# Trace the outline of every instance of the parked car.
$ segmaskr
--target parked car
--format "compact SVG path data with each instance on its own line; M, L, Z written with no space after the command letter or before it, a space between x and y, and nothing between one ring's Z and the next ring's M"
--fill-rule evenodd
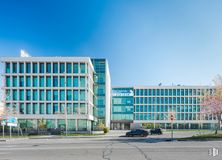
M154 128L156 129L151 129L150 132L151 136L153 134L158 134L159 135L163 134L162 131L162 129L160 128Z
M143 129L135 129L133 130L132 130L126 133L126 136L129 137L139 136L143 137L147 137L149 133L149 132Z

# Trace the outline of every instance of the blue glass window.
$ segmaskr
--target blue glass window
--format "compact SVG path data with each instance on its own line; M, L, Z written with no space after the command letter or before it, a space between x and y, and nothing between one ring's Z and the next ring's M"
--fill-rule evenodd
M38 80L37 76L33 76L33 87L38 87Z
M10 79L11 81L10 77L11 76L6 76L6 87L10 87Z
M38 101L38 91L37 90L33 90L33 101Z
M81 90L80 93L80 101L85 101L86 100L85 95L86 97L85 92L85 90Z
M78 87L78 77L76 76L74 76L73 82L73 86L76 87Z
M65 64L64 63L60 63L60 73L65 73Z
M26 87L31 87L31 78L32 77L28 76L26 78Z
M19 97L22 102L24 99L24 90L19 90Z
M58 101L58 90L54 90L53 93L53 100Z
M52 108L50 103L47 103L46 106L46 114L51 114L52 112Z
M38 73L38 64L37 63L33 63L33 73Z
M19 85L20 87L24 87L24 78L25 77L21 76L19 78Z
M26 63L26 73L31 73L31 64L30 63Z
M42 76L40 76L40 84L39 85L40 87L44 87L44 77Z
M41 114L45 114L45 107L43 103L40 103L39 108L40 106L39 110L40 115Z
M17 73L17 63L13 63L12 65L13 73Z
M58 77L53 76L53 87L58 87Z
M73 68L74 73L79 73L78 63L74 63L73 66L74 70Z
M86 112L86 108L84 103L81 103L80 106L80 114L85 114Z
M24 73L24 63L19 63L19 73Z
M15 76L13 76L13 87L17 87L17 77Z
M40 97L40 101L44 101L44 90L40 90L39 95Z
M80 77L80 87L85 87L85 77Z
M53 106L53 114L59 113L58 112L58 104L54 103Z
M58 73L58 63L53 63L53 73Z
M72 87L72 81L71 76L68 76L67 79L67 87Z
M26 114L31 114L31 105L32 104L28 103L26 105Z
M60 78L60 87L65 87L65 78L66 77L62 76Z
M39 72L42 73L44 73L44 63L40 63L40 68Z
M26 100L29 101L31 100L31 90L26 90Z
M79 113L79 110L78 103L74 103L73 106L73 112L74 114Z
M51 73L51 63L47 63L46 66L46 73Z
M74 97L73 95L73 100L76 101L80 100L79 99L78 96L79 98L78 91L79 90L74 90L73 93Z
M46 90L46 99L47 101L51 101L51 90Z
M33 105L33 114L37 114L38 112L38 105L39 104L35 103Z
M51 87L51 78L52 77L48 76L46 78L46 87Z
M71 63L67 63L66 66L66 72L68 73L72 73L72 64Z
M24 105L24 103L20 103L19 108L19 112L20 114L24 114L24 108L25 110Z
M65 91L64 90L60 90L60 101L65 101Z
M69 101L73 100L72 99L72 94L71 90L67 90L67 98L65 98Z
M6 63L6 71L4 72L9 73L10 73L10 63Z

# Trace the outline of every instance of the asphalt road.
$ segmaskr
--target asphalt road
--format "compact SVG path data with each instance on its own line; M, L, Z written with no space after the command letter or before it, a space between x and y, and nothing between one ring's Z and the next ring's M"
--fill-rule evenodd
M53 139L14 139L4 142L0 142L0 160L212 160L222 159L222 142L218 141L198 142L187 142L167 141L163 138L152 137L142 138L131 138L112 136L114 137L89 137L83 138L74 137L76 138ZM213 157L208 155L208 150L213 147L219 150L219 156Z

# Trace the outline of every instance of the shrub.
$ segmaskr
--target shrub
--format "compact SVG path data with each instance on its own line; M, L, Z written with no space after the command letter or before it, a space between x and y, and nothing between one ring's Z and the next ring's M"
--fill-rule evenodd
M109 132L109 128L105 127L104 126L103 130L105 134Z

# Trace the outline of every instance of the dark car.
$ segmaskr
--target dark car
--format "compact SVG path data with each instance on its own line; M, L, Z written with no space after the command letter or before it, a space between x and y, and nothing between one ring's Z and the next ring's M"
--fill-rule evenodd
M126 133L126 136L129 137L139 136L144 137L148 136L149 132L148 134L148 131L141 129L134 129L136 130L131 130L131 131Z
M151 136L153 134L156 134L161 135L162 133L162 129L160 128L154 128L156 129L151 129L150 132Z

